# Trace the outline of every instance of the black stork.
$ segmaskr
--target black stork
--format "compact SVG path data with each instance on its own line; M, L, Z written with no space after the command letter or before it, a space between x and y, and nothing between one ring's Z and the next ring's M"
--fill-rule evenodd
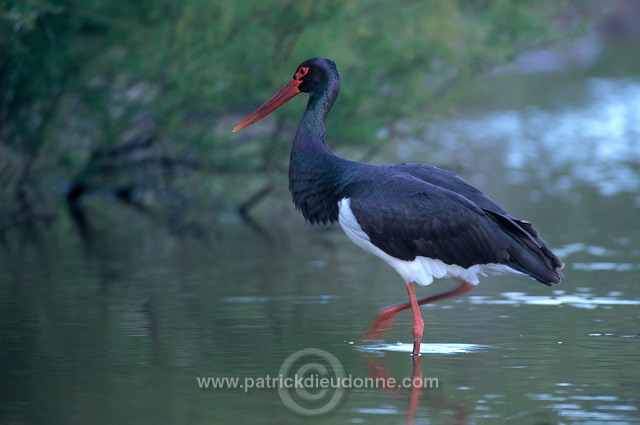
M424 324L418 307L425 303L468 292L478 283L480 275L503 273L523 275L550 286L560 282L563 263L551 251L530 223L514 217L472 185L454 174L430 165L411 163L376 165L345 160L332 153L325 142L325 122L340 89L340 75L335 63L326 58L313 58L300 63L291 80L270 99L235 127L236 132L258 121L300 93L309 93L308 104L293 141L289 170L289 187L295 205L309 223L316 224L339 223L346 234L357 246L381 258L394 268L407 284L409 302L383 308L371 325L368 335L374 336L389 326L398 312L411 307L413 315L413 355L418 357ZM461 284L453 290L421 299L416 298L414 284L429 285L434 278L456 278Z

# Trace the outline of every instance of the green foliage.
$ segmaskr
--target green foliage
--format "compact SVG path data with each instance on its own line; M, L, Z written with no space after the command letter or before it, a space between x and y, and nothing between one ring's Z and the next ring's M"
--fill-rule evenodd
M555 0L429 1L409 0L393 3L377 0L342 1L328 0L239 2L228 0L119 0L8 0L0 9L0 183L0 235L10 221L46 207L43 196L50 196L52 181L109 193L131 187L136 196L128 199L154 203L169 214L193 204L219 211L230 200L241 196L227 187L228 180L244 174L258 183L282 168L288 155L291 132L301 114L301 100L266 120L268 130L231 135L231 127L286 81L297 63L315 55L334 59L342 71L343 87L329 126L331 139L341 146L379 144L375 136L382 127L395 136L401 123L402 135L417 131L437 114L449 110L479 74L509 63L520 50L558 36L558 18L567 21L568 2ZM202 187L217 195L206 201Z

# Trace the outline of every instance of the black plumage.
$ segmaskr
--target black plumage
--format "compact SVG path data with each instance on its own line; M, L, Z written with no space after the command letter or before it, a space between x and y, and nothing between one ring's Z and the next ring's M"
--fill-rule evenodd
M559 283L560 277L558 270L561 264L530 226L531 233L523 228L520 221L506 214L482 207L459 193L403 174L395 168L391 168L394 172L394 181L378 188L378 194L361 196L355 194L351 199L351 209L358 222L373 244L392 256L401 260L412 261L418 256L438 259L449 265L457 265L465 268L485 264L503 264L528 275L548 285ZM479 204L492 205L491 200L477 192L473 194Z

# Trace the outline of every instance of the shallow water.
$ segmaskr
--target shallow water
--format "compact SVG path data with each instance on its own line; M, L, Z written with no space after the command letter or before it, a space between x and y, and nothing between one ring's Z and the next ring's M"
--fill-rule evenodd
M411 361L411 315L403 311L383 341L361 341L361 336L379 307L406 300L401 279L387 265L354 247L338 229L320 230L305 225L300 217L292 214L279 244L269 244L241 223L231 221L220 227L216 247L176 237L126 210L119 212L92 251L86 252L70 226L60 225L50 240L1 253L0 262L0 413L4 423L205 423L290 424L298 423L443 424L640 423L640 231L639 212L640 116L640 77L596 75L546 77L543 94L529 76L500 84L532 86L537 98L523 105L502 92L482 109L472 105L456 119L436 124L426 136L429 142L408 140L393 152L401 160L429 162L452 169L478 186L515 215L531 220L566 263L564 283L552 288L518 277L488 277L466 296L424 306L425 332L419 369ZM294 371L349 378L348 389L286 389L279 384ZM365 377L402 380L420 377L425 386L365 386ZM239 378L235 388L205 388L206 378ZM450 287L454 282L441 281L417 290L422 297Z

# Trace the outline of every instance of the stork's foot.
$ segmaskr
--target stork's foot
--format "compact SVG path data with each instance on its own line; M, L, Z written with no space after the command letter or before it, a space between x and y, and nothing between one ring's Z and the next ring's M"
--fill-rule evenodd
M419 356L420 352L420 348L424 327L424 323L421 315L416 316L418 317L414 316L414 322L412 330L413 332L413 356Z
M379 310L378 314L370 324L367 331L363 337L364 340L379 340L384 338L388 329L392 327L395 322L395 317L397 313L409 307L409 303L405 303L401 304L397 304L385 307Z
M463 280L459 286L451 290L438 294L420 299L416 299L413 284L410 282L407 286L410 302L397 304L382 308L372 322L371 322L367 331L363 336L363 340L380 340L384 338L388 329L394 324L396 314L411 307L414 318L412 331L413 335L413 353L414 357L419 355L422 335L424 328L424 323L420 314L419 306L425 304L450 297L464 294L476 286Z

